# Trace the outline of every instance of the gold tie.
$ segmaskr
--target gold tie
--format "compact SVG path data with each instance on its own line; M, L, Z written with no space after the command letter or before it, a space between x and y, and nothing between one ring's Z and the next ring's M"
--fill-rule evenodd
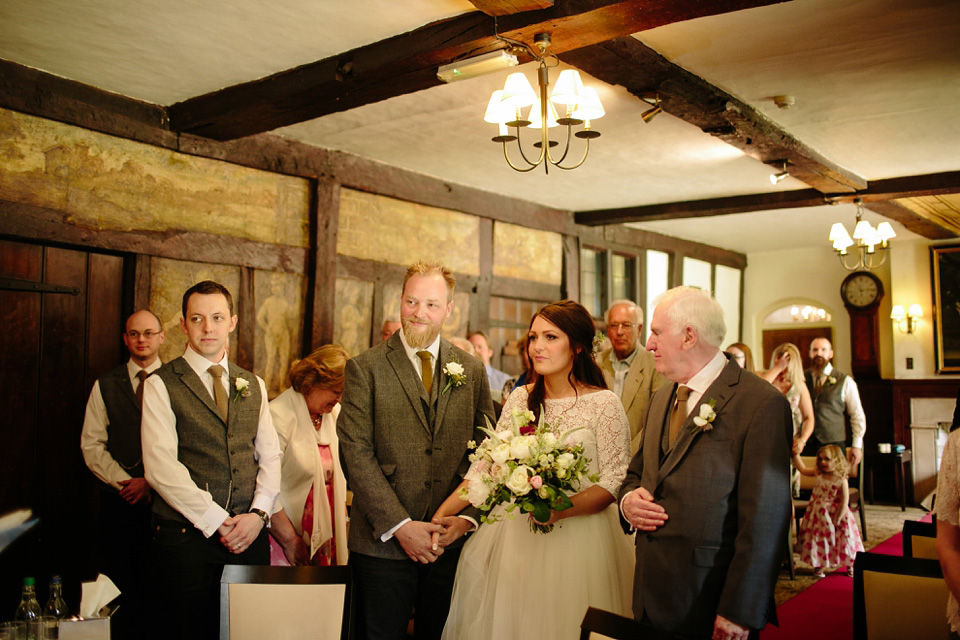
M677 389L675 406L671 415L669 427L668 446L672 446L680 429L687 417L687 402L690 392L690 388L682 385Z
M222 383L222 376L224 372L224 368L219 365L213 365L208 368L208 372L213 376L213 382L214 398L222 418L226 423L228 410L227 395Z
M149 374L146 370L140 369L136 375L139 380L139 384L135 392L138 406L142 410L144 383Z
M824 375L817 375L814 386L814 393L817 394L821 391L823 385L824 379Z
M421 359L421 376L423 384L428 396L430 395L432 386L433 376L433 368L431 364L431 356L430 351L422 350L417 352L417 356Z

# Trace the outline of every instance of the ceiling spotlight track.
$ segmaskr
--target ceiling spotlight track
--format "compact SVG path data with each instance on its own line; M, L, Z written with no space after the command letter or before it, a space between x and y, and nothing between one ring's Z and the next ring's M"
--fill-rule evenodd
M591 121L603 116L605 112L595 89L583 85L578 71L571 69L561 71L553 92L549 94L549 68L559 66L559 59L548 50L551 42L550 33L538 33L534 40L535 50L523 44L538 63L538 92L535 92L523 73L517 72L509 75L502 90L493 91L483 120L499 125L499 134L491 139L502 144L505 160L512 169L521 172L528 172L542 165L548 174L550 165L565 170L574 169L582 165L589 153L589 141L601 135L591 128ZM539 132L539 140L532 145L539 151L534 159L529 158L521 143L521 128L529 128ZM556 159L550 149L560 145L550 140L548 130L557 126L566 126L566 137L561 155ZM562 165L568 156L572 135L585 141L583 154L575 164ZM515 142L522 162L515 163L511 158L508 143ZM564 112L561 118L554 104L560 105ZM527 107L531 107L525 117L522 110ZM581 125L582 129L574 133L573 128Z

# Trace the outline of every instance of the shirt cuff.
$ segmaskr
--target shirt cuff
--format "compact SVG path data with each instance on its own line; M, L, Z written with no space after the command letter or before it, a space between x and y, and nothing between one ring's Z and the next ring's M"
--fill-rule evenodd
M203 535L208 538L212 536L230 515L220 506L213 503L195 524L195 527L200 530Z
M471 524L471 528L467 530L470 532L475 531L478 527L477 521L473 518L469 516L465 515L458 515L458 517L463 519L467 521Z
M856 437L852 439L851 448L863 449L863 437Z
M405 524L411 521L411 518L407 518L402 521L383 534L380 538L382 542L386 542L392 539L397 530Z

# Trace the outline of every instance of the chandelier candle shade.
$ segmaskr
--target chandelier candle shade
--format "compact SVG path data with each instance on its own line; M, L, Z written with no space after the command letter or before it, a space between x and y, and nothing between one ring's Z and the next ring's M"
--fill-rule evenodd
M504 156L509 166L518 172L529 172L542 164L547 174L551 165L566 170L577 168L584 163L589 151L589 141L601 134L591 128L591 121L602 117L605 113L595 88L584 87L578 71L569 69L560 72L553 94L549 94L549 67L560 64L556 56L548 51L550 34L543 33L535 35L535 44L540 53L529 50L538 63L538 94L522 72L509 74L502 90L494 91L487 105L484 121L498 125L499 133L491 140L503 144ZM539 132L539 141L532 145L540 150L535 160L528 158L521 143L521 128L529 128ZM575 137L585 140L583 155L575 164L562 165L570 150L571 132ZM566 139L561 156L555 158L550 149L560 143L549 139L549 129L566 125ZM516 141L522 163L516 164L510 159L507 143ZM583 129L573 133L573 127L581 125ZM562 117L554 105L558 105L563 113ZM526 118L521 111L529 107ZM555 62L548 65L550 58Z
M867 221L862 219L862 200L856 199L856 223L852 239L843 224L838 222L832 225L829 238L841 262L846 269L852 271L864 268L870 270L878 268L885 262L889 247L888 240L896 236L889 222L883 221L875 228ZM848 250L852 245L856 251L857 262L851 265L847 261ZM878 258L877 246L880 250Z

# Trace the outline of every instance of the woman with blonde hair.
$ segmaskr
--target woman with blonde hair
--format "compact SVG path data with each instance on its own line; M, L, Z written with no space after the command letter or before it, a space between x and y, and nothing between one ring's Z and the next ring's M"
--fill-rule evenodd
M326 566L345 565L347 560L347 545L346 482L340 465L336 424L344 383L344 369L348 354L340 345L325 345L291 366L289 377L292 386L270 402L270 410L283 454L281 470L281 490L271 522L271 564L310 565Z
M791 406L794 428L794 442L793 449L797 454L801 451L813 432L815 420L811 396L804 380L802 358L798 348L791 343L784 343L777 346L771 355L770 368L763 372L759 372L762 377L772 384L786 396Z

